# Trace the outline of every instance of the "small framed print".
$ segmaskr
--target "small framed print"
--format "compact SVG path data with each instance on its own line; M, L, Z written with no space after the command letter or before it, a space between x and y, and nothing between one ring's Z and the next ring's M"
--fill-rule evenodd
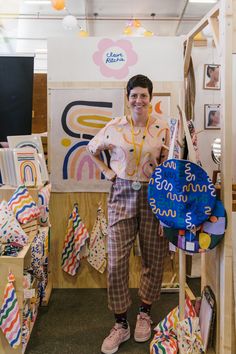
M218 64L204 64L204 73L203 88L207 90L220 90L221 86L220 75L220 65Z
M221 119L220 104L205 104L204 107L204 129L209 129L213 130L220 129L221 123Z
M171 94L167 92L168 93L164 93L160 92L161 93L153 93L151 102L152 110L151 114L154 116L158 117L167 118L170 116L170 104Z

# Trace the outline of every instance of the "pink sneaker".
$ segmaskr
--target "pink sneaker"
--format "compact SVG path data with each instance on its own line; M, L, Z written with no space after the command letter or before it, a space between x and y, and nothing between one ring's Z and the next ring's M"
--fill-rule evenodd
M134 334L134 338L136 342L144 342L150 339L151 335L151 324L152 322L150 316L146 313L142 312L141 311L139 315L138 313L137 320Z
M114 327L111 329L110 333L104 340L101 348L101 352L105 354L112 354L117 352L119 348L120 344L126 341L130 338L130 329L129 324L127 329L123 328L121 323L115 323Z

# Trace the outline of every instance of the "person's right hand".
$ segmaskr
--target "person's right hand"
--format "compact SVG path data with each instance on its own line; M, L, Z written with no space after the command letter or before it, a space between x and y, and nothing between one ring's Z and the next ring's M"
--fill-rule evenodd
M103 170L103 173L106 179L110 181L114 181L116 177L116 173L111 169L107 168L104 172Z

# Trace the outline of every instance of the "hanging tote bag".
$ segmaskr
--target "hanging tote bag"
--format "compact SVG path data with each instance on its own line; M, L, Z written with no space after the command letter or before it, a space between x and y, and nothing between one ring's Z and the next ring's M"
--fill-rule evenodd
M174 141L175 143L176 130L171 143L168 160L164 162L155 169L150 179L148 189L148 202L154 214L161 222L164 227L164 233L171 243L184 250L191 252L197 252L207 249L216 245L221 238L222 230L225 226L225 215L219 201L216 205L216 193L214 185L204 169L196 164L196 155L189 132L185 115L180 111L187 142L190 160L176 159L171 158L173 153ZM217 214L215 220L222 217L218 222L224 226L219 231L218 239L211 240L207 232L203 231L206 225L202 226L212 215L214 209ZM214 229L218 228L219 224Z
M149 203L153 212L157 217L161 221L166 225L173 228L184 230L193 230L209 218L216 202L216 193L214 185L204 169L196 164L196 156L193 145L187 125L186 118L182 114L183 125L191 161L187 160L171 158L173 154L173 148L175 140L177 128L176 127L169 152L169 158L155 169L149 181L148 196Z

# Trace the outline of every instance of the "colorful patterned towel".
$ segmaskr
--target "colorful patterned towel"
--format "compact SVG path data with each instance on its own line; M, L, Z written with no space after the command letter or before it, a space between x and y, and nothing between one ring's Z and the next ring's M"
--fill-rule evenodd
M9 273L8 282L5 288L3 302L0 311L0 327L7 340L12 348L17 348L21 343L21 332L20 313L17 299L15 289L13 283L15 280L13 273Z
M106 255L106 246L107 228L107 224L105 215L103 210L100 206L97 211L97 218L92 230L90 237L89 248L89 254L87 258L88 262L97 270L101 273L105 272L107 262Z
M81 249L85 244L86 240L89 238L89 234L79 215L78 210L78 206L79 205L75 204L69 219L63 247L62 256L62 269L66 272L71 275L75 275L79 267L80 263L80 253Z
M23 185L20 185L16 190L12 196L8 203L8 205L13 211L16 217L16 218L20 223L25 224L30 221L38 218L40 214L40 211L35 202L31 196L27 188Z

